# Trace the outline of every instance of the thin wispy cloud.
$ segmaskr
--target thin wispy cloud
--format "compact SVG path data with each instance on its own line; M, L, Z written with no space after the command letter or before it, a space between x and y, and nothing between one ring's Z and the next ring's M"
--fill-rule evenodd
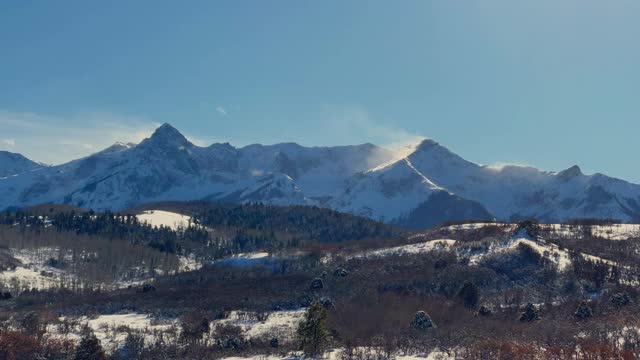
M327 109L325 119L322 124L330 133L331 138L335 140L337 136L343 143L348 144L365 141L373 143L398 153L398 156L403 156L416 145L426 138L419 134L411 132L401 127L389 125L392 121L383 121L376 119L365 109L361 107L353 106L354 107L330 108Z
M2 139L2 145L5 145L3 146L11 148L15 147L16 143L15 139Z
M523 163L515 163L501 162L497 162L487 166L489 168L497 171L501 171L504 169L508 167L515 167L526 168L533 167L532 165Z
M221 106L217 106L216 108L216 112L217 112L223 116L227 116L228 114L225 108Z
M109 146L117 141L137 143L147 137L158 127L159 123L142 118L105 113L84 113L66 117L24 112L20 113L0 110L0 125L8 137L1 142L12 151L18 152L34 160L50 164L57 164L85 156Z

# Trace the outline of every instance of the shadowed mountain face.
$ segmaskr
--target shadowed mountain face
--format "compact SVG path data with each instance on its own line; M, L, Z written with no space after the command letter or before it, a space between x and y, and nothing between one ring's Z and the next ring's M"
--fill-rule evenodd
M0 151L0 177L5 177L14 175L42 168L43 165L30 160L20 154L4 151Z
M461 198L446 191L436 191L426 200L413 209L407 215L395 220L398 224L410 229L418 229L440 225L446 222L458 222L468 220L473 220L492 219L493 215L486 210L483 205L477 202Z
M417 228L454 220L497 218L503 220L527 217L558 221L579 217L614 218L626 221L638 220L640 212L640 186L600 175L585 176L576 165L559 173L544 172L530 167L507 166L498 169L468 162L432 140L425 140L407 157L395 160L392 152L371 144L331 147L306 147L291 143L271 145L253 145L237 148L227 143L201 147L194 145L172 126L165 124L138 145L117 143L99 153L58 166L44 167L19 155L0 152L0 174L5 174L0 182L0 208L25 206L43 203L58 203L104 210L119 210L151 201L202 199L235 202L257 201L277 205L299 204L320 206Z

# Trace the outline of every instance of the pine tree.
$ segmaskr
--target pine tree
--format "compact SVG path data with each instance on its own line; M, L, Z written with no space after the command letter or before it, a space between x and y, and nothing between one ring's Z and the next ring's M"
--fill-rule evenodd
M305 355L312 356L321 355L330 338L330 334L326 324L327 313L320 303L313 303L306 312L304 319L300 323L297 331L301 344L301 349L304 351Z
M83 337L76 351L75 360L106 360L107 358L105 352L101 346L99 341L93 333L89 333Z
M520 321L525 322L530 322L538 320L540 320L539 312L535 305L531 303L528 303L526 307L524 312L522 313L520 317Z
M436 327L429 315L424 311L418 311L415 315L413 320L411 321L410 326L411 329L421 331L425 331Z
M585 301L582 301L579 305L574 315L578 318L582 320L589 318L593 315L593 311L592 310Z
M474 284L470 282L465 282L464 284L458 293L458 298L461 299L465 307L469 309L476 309L478 305L480 299L480 295L479 288Z

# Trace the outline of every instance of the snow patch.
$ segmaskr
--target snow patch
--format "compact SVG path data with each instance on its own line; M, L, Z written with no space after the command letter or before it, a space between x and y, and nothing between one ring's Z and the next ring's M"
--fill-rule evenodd
M245 313L238 311L232 311L227 319L213 321L213 325L231 325L238 326L242 329L244 334L247 338L276 337L282 339L294 339L298 324L304 317L306 310L305 308L297 310L270 312L266 321L262 322L246 316Z
M160 226L168 227L176 231L179 228L187 228L191 222L191 217L182 214L171 212L159 210L148 210L150 211L145 211L141 214L137 215L138 221L143 222L155 227L162 227Z
M450 239L437 239L415 244L406 245L376 250L360 255L366 257L368 256L381 257L392 255L421 254L430 252L436 250L445 250L451 248L458 241Z

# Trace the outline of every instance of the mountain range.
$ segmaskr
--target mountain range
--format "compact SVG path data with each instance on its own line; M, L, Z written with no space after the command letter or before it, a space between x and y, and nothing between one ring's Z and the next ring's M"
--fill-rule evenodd
M512 220L531 216L543 221L565 221L572 218L612 218L627 222L640 221L640 186L600 174L584 175L577 165L557 173L520 166L490 167L469 162L433 140L424 140L406 156L399 157L393 152L372 144L326 147L306 147L293 143L270 145L256 144L238 148L226 143L217 143L207 147L196 146L169 124L163 124L150 137L137 144L117 143L98 153L60 165L46 166L32 161L19 154L0 152L0 209L13 208L45 203L59 203L100 210L122 210L152 201L175 200L204 200L235 202L261 202L278 205L298 204L320 206L414 228L422 228L448 221L483 219Z

